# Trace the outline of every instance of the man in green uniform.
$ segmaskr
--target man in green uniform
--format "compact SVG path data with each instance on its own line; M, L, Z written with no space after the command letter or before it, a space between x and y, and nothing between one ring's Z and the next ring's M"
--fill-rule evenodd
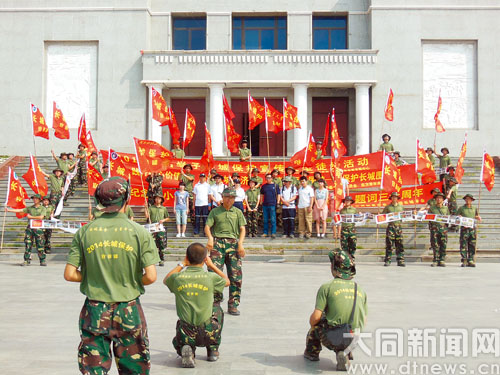
M224 288L229 286L230 282L227 276L217 268L207 254L207 250L201 243L193 243L186 249L186 258L167 274L163 282L175 296L178 319L176 326L176 334L172 342L176 351L182 358L182 368L195 368L194 353L197 347L207 347L207 360L211 362L217 361L219 356L218 348L221 342L221 334L223 326L223 312L219 304L214 305L214 293L222 293ZM211 272L207 272L202 268L205 263Z
M449 181L445 185L444 193L445 195L445 199L447 200L448 208L450 215L456 215L457 211L457 195L458 187L457 185L458 181L454 177L450 177L447 181ZM454 232L458 230L458 227L452 224L449 229Z
M80 314L79 326L81 339L78 351L79 370L83 374L107 374L112 367L111 345L119 374L149 374L151 365L146 321L139 297L145 290L144 286L154 283L157 277L155 265L159 260L152 236L140 225L127 219L124 212L130 196L129 183L120 177L112 177L101 182L95 192L98 210L104 213L99 218L78 230L73 239L63 277L69 282L80 282L80 291L87 297Z
M76 156L78 160L78 166L77 175L74 177L76 178L79 185L85 185L87 182L87 154L85 146L83 144L79 144L78 148L78 152Z
M384 261L384 266L390 266L393 252L393 248L395 248L398 266L405 267L404 254L404 250L401 220L389 222L386 231L386 253ZM395 213L404 211L403 207L404 206L397 201L400 197L396 191L390 194L391 203L383 209L382 214Z
M43 199L42 203L44 208L45 208L45 214L44 219L49 221L52 217L55 208L51 204L50 197L46 195ZM50 254L51 252L51 242L52 229L45 229L43 230L44 240L44 248L45 254Z
M101 163L99 159L98 155L96 151L92 151L91 155L88 161L88 164L96 169L102 175Z
M260 195L259 190L255 187L257 183L253 180L250 180L249 183L250 188L246 192L246 196L245 201L247 217L248 228L248 232L249 236L253 237L257 237L258 231L258 219L259 209Z
M434 236L435 240L435 248L433 248L433 260L431 266L434 267L438 266L445 267L445 263L447 243L448 225L443 223L437 222L431 222L431 236ZM443 205L444 199L444 195L440 192L435 194L436 204L429 209L429 214L445 215L449 215L449 211L447 207Z
M242 140L241 145L241 146L239 149L239 157L241 162L245 162L250 160L251 156L252 156L251 151L247 146L248 146L248 144L247 140Z
M75 177L73 177L68 187L68 189L64 197L64 201L65 205L70 196L74 196L75 184L76 186L76 181ZM77 165L77 161L74 158L74 154L72 153L68 153L68 173L73 173Z
M218 174L216 169L214 168L213 167L210 171L210 174L208 180L209 185L211 186L215 185L215 176Z
M291 178L292 180L292 185L293 185L297 188L298 188L300 184L299 179L293 176L293 175L296 171L292 166L288 166L287 168L286 166L285 172L286 176Z
M259 190L263 182L263 178L258 175L260 171L256 166L255 168L253 168L249 174L249 181L253 179L256 183L256 188Z
M320 160L323 159L322 150L322 141L317 141L316 144L316 160Z
M50 195L50 199L53 206L56 208L61 198L64 185L63 170L58 167L53 170L51 176L43 171L42 170L42 174L49 179Z
M179 159L183 159L185 156L185 151L180 148L180 144L179 141L174 141L173 144L173 148L171 151L172 153L174 158Z
M243 244L245 236L245 229L246 221L241 210L233 206L237 192L233 189L227 188L223 192L223 203L210 211L205 227L205 233L208 238L207 244L207 248L210 252L210 257L217 267L222 271L225 263L230 283L228 305L228 313L232 315L240 315L238 308L240 301L242 282L242 259L245 255ZM220 304L222 300L222 293L215 293L215 302Z
M30 220L33 219L40 220L44 219L46 211L41 203L42 197L38 194L34 194L31 198L33 201L33 206L20 209L11 209L5 206L5 210L9 212L19 213L23 213L27 214L28 224L25 230L25 235L24 240L25 246L24 261L20 266L29 266L31 263L31 253L33 244L35 244L40 262L40 266L46 266L46 255L44 251L44 234L42 229L30 228Z
M399 151L395 151L393 154L394 158L394 163L395 161L396 166L402 166L407 164L404 160L400 158L400 153Z
M51 150L51 153L53 157L57 164L58 168L62 170L63 172L64 177L68 172L69 168L68 163L68 158L67 153L61 153L59 157L56 156L53 150Z
M472 228L461 226L460 233L460 244L461 266L475 267L475 258L477 234L476 225ZM458 209L457 215L464 217L473 218L480 222L481 220L477 208L472 206L472 202L476 199L471 194L467 194L462 198L465 200L465 204Z
M391 136L387 135L389 134L384 134L382 137L383 142L379 147L379 151L384 151L387 153L391 154L395 150L393 145L389 142L391 140Z
M354 223L350 223L342 222L341 227L341 234L340 239L342 251L346 251L354 260L356 250L357 240L355 225ZM340 214L357 214L357 210L351 205L354 204L354 199L350 196L346 196L343 200L344 207L340 210Z
M195 219L195 211L193 191L195 177L192 173L192 165L188 163L184 165L179 176L179 182L184 182L185 186L185 191L187 191L189 195L189 214L192 225L194 225Z
M434 150L432 147L427 147L426 152L427 156L433 167L434 167L435 163L435 157L433 156Z
M314 179L314 182L312 184L313 189L315 189L315 190L319 188L319 180L323 179L322 176L321 172L317 171L315 171L313 175Z
M328 349L335 351L337 362L336 371L347 371L350 366L349 360L352 359L352 348L343 345L337 346L330 340L329 333L335 328L345 324L350 324L352 330L362 330L366 322L367 308L367 295L359 285L352 280L356 272L354 260L344 250L337 250L329 253L331 265L331 272L334 278L320 287L317 293L315 308L309 319L311 327L306 338L306 348L303 356L310 361L319 361L319 355L323 345ZM345 351L349 348L349 352Z
M145 212L146 217L150 223L158 223L162 224L165 222L169 221L169 214L167 208L162 205L164 200L163 195L155 195L154 200L154 205L150 206ZM166 230L152 233L157 247L160 260L159 266L164 266L164 256L167 251L167 234Z
M428 200L425 206L420 209L419 211L429 211L430 207L434 206L436 203L435 194L440 193L440 191L438 188L434 188L431 192L434 196ZM436 242L435 238L434 233L431 229L431 222L429 222L428 225L430 232L430 249L432 250L436 248Z
M444 169L451 165L451 159L449 155L449 148L445 147L441 149L441 155L437 154L436 150L434 148L434 153L435 153L439 160L439 168ZM443 181L444 177L445 177L446 173L441 173L440 176L440 181Z

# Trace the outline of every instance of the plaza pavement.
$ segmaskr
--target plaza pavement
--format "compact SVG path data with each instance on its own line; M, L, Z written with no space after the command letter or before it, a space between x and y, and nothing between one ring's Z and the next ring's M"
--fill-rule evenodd
M321 284L331 279L329 264L244 262L244 269L241 317L234 317L226 314L219 362L206 363L206 349L199 348L197 354L197 368L191 370L178 368L179 362L171 344L175 329L176 317L174 297L160 281L176 263L170 262L163 268L158 267L158 282L146 288L146 294L141 298L148 324L152 359L152 374L317 374L334 372L335 362L332 352L323 349L320 362L310 363L302 358L309 316L313 309L316 291ZM358 264L356 279L368 294L368 321L364 331L373 332L378 328L437 328L467 328L470 334L472 328L497 328L500 316L499 285L500 264L479 264L476 269L459 268L456 263L445 268L432 268L425 264L411 264L404 268L393 266L385 268L380 264ZM2 300L0 311L0 374L40 374L60 375L77 374L78 316L84 300L77 284L63 281L63 263L52 263L46 268L38 267L35 254L34 266L23 268L12 262L0 262L0 293ZM401 358L371 358L358 349L354 353L356 363L387 363L394 368L408 360L405 346L405 356ZM474 366L481 362L494 361L491 355L476 359L471 358L470 353L465 359L448 356L438 359L420 359L425 363L450 362ZM367 340L367 345L374 351L374 340ZM114 363L111 374L117 374Z

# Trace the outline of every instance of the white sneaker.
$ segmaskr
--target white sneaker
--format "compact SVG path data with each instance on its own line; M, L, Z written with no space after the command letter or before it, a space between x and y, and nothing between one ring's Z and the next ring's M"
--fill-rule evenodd
M324 233L320 235L322 236L320 237L325 238L325 234Z
M318 233L317 236L319 238L322 236Z
M181 233L177 233L176 237L178 238L181 237Z
M181 237L186 237L184 232L183 234L182 232Z

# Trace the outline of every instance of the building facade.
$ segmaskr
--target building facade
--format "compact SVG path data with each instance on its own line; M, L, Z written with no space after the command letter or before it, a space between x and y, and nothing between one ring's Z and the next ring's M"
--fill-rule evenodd
M448 0L411 0L263 1L226 1L104 0L66 1L5 0L0 5L0 26L4 58L0 59L0 123L5 135L0 145L1 154L27 154L34 150L29 102L40 107L50 126L54 100L63 111L75 141L79 119L83 112L98 147L133 151L132 136L153 139L170 148L169 130L150 120L151 86L160 92L174 111L182 133L187 108L195 117L198 126L193 140L186 150L188 155L201 156L204 148L204 122L211 131L214 156L228 155L224 140L222 98L224 94L236 115L234 122L236 130L250 140L254 155L267 156L267 142L271 155L290 155L305 146L309 132L322 141L328 112L334 107L340 135L352 155L377 151L382 133L391 133L393 145L405 155L413 155L417 136L425 146L432 146L435 138L434 119L439 95L443 101L440 118L447 131L436 136L437 149L446 145L456 157L467 131L470 156L481 156L483 147L496 155L496 122L499 116L500 56L500 4L494 0L468 0L459 2ZM282 97L297 107L301 128L278 134L266 134L264 124L248 131L247 96L249 92L262 105L264 98L278 110L282 111ZM37 137L35 145L38 154L75 148L77 144L51 138L50 142ZM384 121L384 109L390 87L394 92L394 122Z

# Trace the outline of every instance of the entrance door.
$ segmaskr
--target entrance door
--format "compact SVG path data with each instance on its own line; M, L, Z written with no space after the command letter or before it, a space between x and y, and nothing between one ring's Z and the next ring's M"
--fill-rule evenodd
M179 99L172 98L171 103L172 108L175 114L181 135L181 149L182 147L182 142L183 138L186 113L186 107L190 112L195 118L196 122L196 129L193 138L184 151L185 151L186 156L201 156L205 149L205 121L206 116L205 105L205 98L177 98Z
M347 154L349 154L348 129L348 97L312 97L312 130L314 139L324 141L324 137L325 127L327 119L327 115L331 112L332 108L335 108L335 113L337 126L340 137L347 149ZM331 157L331 148L328 144L327 149L327 155ZM331 142L330 136L327 142Z

